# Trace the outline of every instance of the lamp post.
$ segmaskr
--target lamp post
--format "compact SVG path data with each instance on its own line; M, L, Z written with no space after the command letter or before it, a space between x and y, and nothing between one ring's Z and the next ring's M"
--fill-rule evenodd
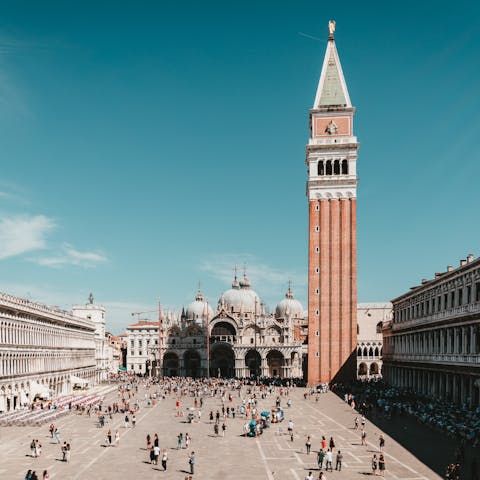
M207 368L206 377L210 379L210 344L209 323L209 318L208 299L206 299L206 337L207 357Z
M255 361L254 366L255 364L255 377L256 383L258 380L258 359L257 354L258 356L257 347L257 298L255 298L255 302L254 323L254 345L255 357Z

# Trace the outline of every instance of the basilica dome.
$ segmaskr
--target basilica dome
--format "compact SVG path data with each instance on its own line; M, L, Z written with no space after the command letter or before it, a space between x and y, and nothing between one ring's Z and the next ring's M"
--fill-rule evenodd
M205 301L202 294L199 289L195 298L195 301L188 305L185 312L185 316L187 320L199 320L206 319L208 311L208 316L210 319L213 318L214 314L213 310L209 304Z
M284 299L280 301L276 307L275 314L275 318L284 318L288 316L291 318L304 318L304 312L302 304L297 300L293 296L293 291L289 288L286 294Z
M228 311L247 313L254 313L256 312L260 314L261 304L260 298L256 292L250 288L251 284L245 274L243 279L238 283L236 275L232 284L232 288L224 292L219 300L219 306L224 308Z

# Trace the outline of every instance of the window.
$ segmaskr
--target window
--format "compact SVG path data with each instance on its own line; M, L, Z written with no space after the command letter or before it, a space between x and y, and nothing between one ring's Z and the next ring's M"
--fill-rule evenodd
M376 332L377 334L381 334L382 333L383 321L382 323L381 321L377 323L376 328Z
M324 165L323 161L319 161L318 163L317 170L317 174L320 175L324 175Z
M158 339L155 339L155 345L158 345Z
M315 250L316 253L319 253L319 247L316 247Z
M457 304L458 306L462 305L463 301L463 290L461 287L458 291L458 297Z
M450 294L450 308L453 308L455 305L455 291L451 291Z
M448 301L448 294L445 293L444 295L443 308L444 309L448 308L447 307Z
M466 302L468 305L471 301L471 293L472 287L469 285L466 290Z
M317 266L316 270L315 270L317 274L321 271L319 269Z
M134 366L132 363L130 367L131 367L131 370L134 370Z
M134 340L131 340L131 347L133 350L134 346Z
M140 365L142 364L138 365L138 370L140 370L141 372L142 368L142 365Z
M329 159L326 163L326 175L332 175L332 163Z
M432 313L436 310L435 309L436 298L432 298L431 314Z
M139 356L142 356L142 351L139 351Z
M171 339L171 343L173 346L176 342L176 339L172 338L174 339Z
M340 162L339 160L335 160L334 163L334 173L335 175L339 175L340 173Z
M347 160L343 160L342 163L342 175L347 175L348 173L348 162Z
M142 340L138 340L138 345L141 349L142 345Z
M315 210L318 211L319 211L319 206L317 203L315 206Z
M315 291L315 295L316 293L318 296L319 292L319 289L316 289Z
M475 286L476 290L475 301L480 301L480 282L477 282Z
M318 232L319 232L319 226L315 226L315 231Z
M250 340L251 345L252 344L254 343L254 339L252 337Z
M196 344L196 339L193 339L193 344Z

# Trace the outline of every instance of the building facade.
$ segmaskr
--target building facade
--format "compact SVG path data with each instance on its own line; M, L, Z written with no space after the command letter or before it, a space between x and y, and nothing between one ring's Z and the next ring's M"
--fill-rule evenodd
M127 355L126 366L128 371L140 375L145 375L149 376L153 374L151 359L151 352L158 348L159 338L159 322L147 321L141 320L127 327L126 331Z
M153 373L158 365L163 375L201 377L199 376L245 377L256 376L286 378L300 378L304 376L303 367L307 351L307 345L301 335L301 329L305 319L303 307L294 297L292 290L289 288L284 299L279 302L273 314L267 314L265 305L253 289L246 275L239 282L236 275L231 288L222 294L214 310L205 300L202 294L199 290L194 301L178 316L173 315L162 317L160 332L154 333L156 321L144 328L152 331L149 344L150 359ZM132 361L127 360L129 370L137 368ZM136 349L139 342L131 344L129 335L129 349L132 344ZM154 341L158 337L158 344ZM142 339L142 346L146 345Z
M93 295L90 293L89 303L82 305L73 306L72 311L73 315L77 317L86 319L94 323L95 329L95 350L96 372L96 383L104 381L108 378L108 373L111 367L109 363L108 340L106 337L105 324L105 308L101 305L94 304Z
M329 22L330 32L319 82L313 107L310 111L310 137L306 150L306 162L308 170L307 193L309 208L308 310L308 383L312 384L355 378L357 293L356 252L356 192L357 184L356 165L358 146L357 139L353 133L353 119L355 110L351 103L334 39L335 22Z
M92 321L72 315L72 313L43 305L10 295L1 293L0 298L0 411L8 411L30 403L36 396L53 397L71 393L73 383L77 377L93 384L97 377L97 368L95 351L95 326Z
M409 387L422 394L435 396L446 400L473 405L480 405L480 258L475 259L471 253L466 259L460 261L460 266L454 270L450 265L445 272L435 274L435 278L431 280L423 280L421 285L411 288L408 292L393 300L393 319L383 329L384 341L383 374L388 383L401 387Z
M382 378L382 372L383 336L382 331L383 325L391 321L392 317L392 303L389 302L377 303L358 303L357 316L358 325L357 332L357 379L363 380L378 379Z

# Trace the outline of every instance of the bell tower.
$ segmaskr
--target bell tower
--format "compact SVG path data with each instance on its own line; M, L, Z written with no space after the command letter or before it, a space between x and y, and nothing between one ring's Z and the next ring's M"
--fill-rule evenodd
M309 208L308 312L308 384L354 378L357 328L356 313L357 305L356 238L356 189L357 184L356 163L359 145L353 133L353 120L355 110L352 106L340 62L334 38L335 22L330 21L327 45L319 82L313 107L310 111L310 136L306 151L306 162L308 170L307 193Z

